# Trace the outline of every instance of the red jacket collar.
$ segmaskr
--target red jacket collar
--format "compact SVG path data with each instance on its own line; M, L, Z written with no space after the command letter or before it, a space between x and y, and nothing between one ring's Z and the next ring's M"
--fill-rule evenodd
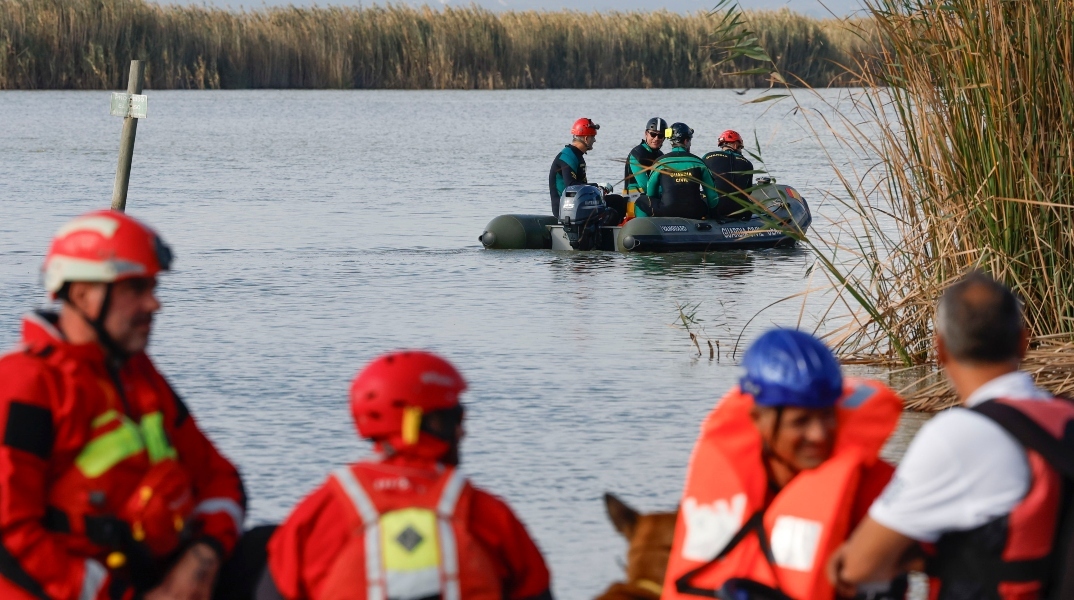
M58 327L58 314L54 312L41 310L30 313L24 316L22 326L22 343L33 351L42 351L50 347L69 356L89 361L104 362L106 356L104 350L97 343L75 344L68 343Z

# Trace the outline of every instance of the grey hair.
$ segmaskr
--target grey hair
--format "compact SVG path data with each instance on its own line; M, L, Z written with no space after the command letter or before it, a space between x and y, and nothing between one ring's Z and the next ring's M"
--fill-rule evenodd
M943 294L938 304L936 322L937 331L953 358L959 361L978 363L1000 363L1020 358L1024 321L1020 304L1010 289L984 272L974 270L949 287Z

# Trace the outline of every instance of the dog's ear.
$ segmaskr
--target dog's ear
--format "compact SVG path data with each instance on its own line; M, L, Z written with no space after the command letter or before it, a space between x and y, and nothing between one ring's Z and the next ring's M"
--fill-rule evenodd
M615 528L628 540L632 538L639 516L638 512L623 502L611 493L605 493L604 497L607 513Z

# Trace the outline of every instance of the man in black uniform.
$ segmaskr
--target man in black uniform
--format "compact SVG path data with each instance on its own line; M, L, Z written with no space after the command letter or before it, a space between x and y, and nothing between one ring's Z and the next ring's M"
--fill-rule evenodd
M635 205L635 217L679 217L693 219L705 219L718 207L719 198L712 176L702 159L689 152L694 131L683 123L675 123L664 133L672 141L672 150L654 163L647 185L646 197L639 197Z
M665 139L665 131L668 127L666 121L657 117L648 120L642 142L632 149L627 158L624 174L624 187L626 196L636 196L640 194L645 194L648 180L651 173L649 169L663 154L661 148Z
M746 192L753 184L753 163L743 156L742 151L744 145L741 137L736 131L728 130L722 133L718 140L719 150L708 153L703 157L703 161L711 172L720 196L725 199L720 204L715 216L719 219L726 220L742 219L747 220L752 216L752 212L745 208L741 202L751 203Z

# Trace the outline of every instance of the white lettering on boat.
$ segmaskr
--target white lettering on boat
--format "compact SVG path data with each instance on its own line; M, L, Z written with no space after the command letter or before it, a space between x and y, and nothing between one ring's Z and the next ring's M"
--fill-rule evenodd
M758 236L777 236L782 234L778 231L772 230L763 230L758 227L723 227L723 233L726 238L740 238L749 236L753 237Z
M661 228L664 232L685 232L689 229L684 225L662 225Z

